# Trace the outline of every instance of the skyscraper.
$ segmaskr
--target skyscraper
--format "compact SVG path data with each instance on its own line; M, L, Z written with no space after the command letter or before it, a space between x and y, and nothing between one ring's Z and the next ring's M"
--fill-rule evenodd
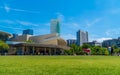
M23 30L23 35L33 35L33 30L31 29L25 29L27 30Z
M82 43L87 43L88 41L88 32L80 30L78 30L77 33L77 44L78 46L82 46L84 44Z
M51 29L51 34L55 33L59 35L57 36L60 36L60 21L56 19L52 19L54 20L51 20L51 25L50 29L51 27L50 31Z

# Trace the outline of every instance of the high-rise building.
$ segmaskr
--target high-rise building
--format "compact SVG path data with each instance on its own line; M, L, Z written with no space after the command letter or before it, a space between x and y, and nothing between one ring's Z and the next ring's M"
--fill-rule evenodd
M27 30L23 30L23 35L33 35L33 30L31 29L25 29Z
M80 30L78 30L77 33L77 44L78 46L82 46L84 44L82 43L87 43L88 41L88 32Z
M76 40L74 39L68 39L67 41L67 45L70 46L72 44L76 44Z
M51 27L50 31L51 29L51 34L55 34L54 33L58 34L59 37L60 35L60 21L56 19L52 19L54 20L51 20L51 25L50 29Z

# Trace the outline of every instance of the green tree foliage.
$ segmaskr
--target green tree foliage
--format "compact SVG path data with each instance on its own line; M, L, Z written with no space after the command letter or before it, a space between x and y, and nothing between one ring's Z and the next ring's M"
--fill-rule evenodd
M87 48L85 49L92 47L88 44L84 44L83 43L82 48Z
M84 53L82 49L82 47L78 46L78 49L76 51L76 55L83 55Z
M70 44L72 54L75 55L76 55L76 53L78 49L77 45L73 44L71 46Z
M97 46L93 46L91 49L91 54L94 55L100 55L101 53L101 47Z
M115 45L112 46L113 49L117 49L118 47Z
M65 54L70 55L83 55L84 53L82 49L83 48L74 44L73 44L69 46L72 48L69 50L65 50Z
M109 55L109 52L107 48L102 48L104 52L104 55Z
M83 50L84 48L88 49L86 48L90 48L92 56L93 55L109 55L109 52L107 48L104 48L100 46L91 46L87 44L83 44L83 46L78 46L74 44L73 43L70 47L72 48L69 50L65 50L65 54L70 55L82 55L86 54ZM119 50L116 51L119 52L120 52L120 48Z
M64 50L65 55L73 55L72 51L70 50Z
M107 48L105 48L98 46L94 46L92 47L91 48L91 54L94 55L109 55L109 52Z
M8 44L7 44L3 41L0 40L0 52L1 54L8 50L9 48Z
M120 53L120 48L118 48L118 47L114 45L112 46L114 55L119 55Z

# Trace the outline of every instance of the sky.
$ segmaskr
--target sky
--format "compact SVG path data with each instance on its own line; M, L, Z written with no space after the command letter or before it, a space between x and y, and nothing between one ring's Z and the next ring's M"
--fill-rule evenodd
M40 35L49 34L50 32L50 23L51 19L58 19L60 20L61 36L62 38L67 39L76 39L76 33L79 29L84 31L88 31L89 35L89 41L91 41L96 40L100 42L103 40L120 37L120 0L0 0L0 29L1 31L5 31L10 33L13 34L13 33L22 34L22 30L27 29L33 29L34 31L34 35Z

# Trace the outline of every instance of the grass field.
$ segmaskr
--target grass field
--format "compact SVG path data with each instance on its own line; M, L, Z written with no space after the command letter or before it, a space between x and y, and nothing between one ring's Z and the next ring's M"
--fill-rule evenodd
M118 56L0 56L0 75L120 75L120 57Z

